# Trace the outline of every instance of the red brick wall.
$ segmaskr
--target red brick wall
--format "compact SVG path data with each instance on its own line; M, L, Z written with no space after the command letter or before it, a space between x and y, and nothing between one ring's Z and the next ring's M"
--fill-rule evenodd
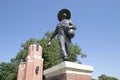
M43 72L42 74L43 70L43 65L42 52L42 47L39 46L38 48L38 52L37 49L37 45L34 44L30 46L29 49L29 55L27 56L26 69L26 79L24 80L42 80L42 78ZM38 65L39 69L38 73L36 73L36 68Z
M17 80L23 80L25 77L26 63L24 62L20 64L19 67L18 73Z
M36 44L31 44L33 45L30 45L27 58L26 59L26 63L25 61L23 66L23 63L21 63L18 71L18 76L17 80L42 80L43 70L43 66L42 51L42 47ZM36 67L40 67L39 68L37 72L36 74Z
M58 75L48 78L46 79L48 80L92 80L91 76L87 75L75 74L69 73L66 73Z

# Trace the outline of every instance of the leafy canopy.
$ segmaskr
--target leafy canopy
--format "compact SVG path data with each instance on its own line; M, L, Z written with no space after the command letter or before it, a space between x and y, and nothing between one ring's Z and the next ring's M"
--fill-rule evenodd
M0 65L0 80L17 80L17 74L16 76L18 68L18 64L14 64L11 62L12 63L8 63L2 62Z
M53 32L47 32L43 38L38 40L34 39L30 39L26 41L26 42L21 45L22 48L18 53L15 59L19 62L24 61L25 61L25 59L28 54L28 47L32 44L36 42L40 44L43 48L43 52L44 64L44 69L46 69L55 65L63 61L62 60L60 53L59 47L56 39L54 38L53 37L52 43L49 47L47 46L48 40L50 37L52 33ZM71 49L70 50L71 54L70 57L70 61L74 61L72 62L78 61L77 56L80 55L82 56L80 57L86 57L86 55L81 53L81 50L78 45L74 44L71 44Z
M42 46L43 50L44 66L43 65L44 69L46 69L55 65L63 61L62 60L60 53L59 47L57 42L55 38L52 41L51 47L50 45L48 48L47 44L48 42L48 38L50 38L50 37L52 33L53 32L48 32L46 33L45 34L42 39L37 40L32 38L32 39L27 40L25 43L21 44L21 50L17 53L16 57L11 59L11 62L7 63L3 62L4 63L0 63L0 80L17 80L18 67L19 63L26 61L26 57L28 54L28 47L32 44L36 42L40 44ZM78 45L74 44L72 44L71 49L70 61L76 62L74 61L80 61L78 60L77 59L77 55L79 55L83 58L84 57L86 57L86 55L81 53L81 50Z
M98 77L98 80L119 80L117 78L105 75L106 74L102 74L102 75Z

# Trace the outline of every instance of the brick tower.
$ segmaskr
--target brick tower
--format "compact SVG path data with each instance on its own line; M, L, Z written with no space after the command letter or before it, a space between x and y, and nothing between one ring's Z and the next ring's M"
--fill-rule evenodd
M16 80L42 80L43 70L43 66L42 51L42 47L40 45L36 44L33 44L29 46L28 55L26 58L26 62L20 64L19 66L18 75L18 79Z

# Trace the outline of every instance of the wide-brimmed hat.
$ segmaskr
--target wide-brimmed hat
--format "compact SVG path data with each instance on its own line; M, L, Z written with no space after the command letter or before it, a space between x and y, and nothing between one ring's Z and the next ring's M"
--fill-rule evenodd
M67 9L63 9L59 11L57 16L59 21L62 21L60 20L64 19L64 14L66 14L66 19L70 19L71 15L71 12Z

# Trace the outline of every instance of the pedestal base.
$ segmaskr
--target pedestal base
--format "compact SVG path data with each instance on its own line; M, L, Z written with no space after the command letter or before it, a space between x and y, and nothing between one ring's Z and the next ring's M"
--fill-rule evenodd
M47 78L47 80L92 80L91 74L93 71L93 67L92 66L82 65L84 64L79 64L72 62L70 62L66 61L62 63L52 67L53 68L50 68L44 71L44 74Z

